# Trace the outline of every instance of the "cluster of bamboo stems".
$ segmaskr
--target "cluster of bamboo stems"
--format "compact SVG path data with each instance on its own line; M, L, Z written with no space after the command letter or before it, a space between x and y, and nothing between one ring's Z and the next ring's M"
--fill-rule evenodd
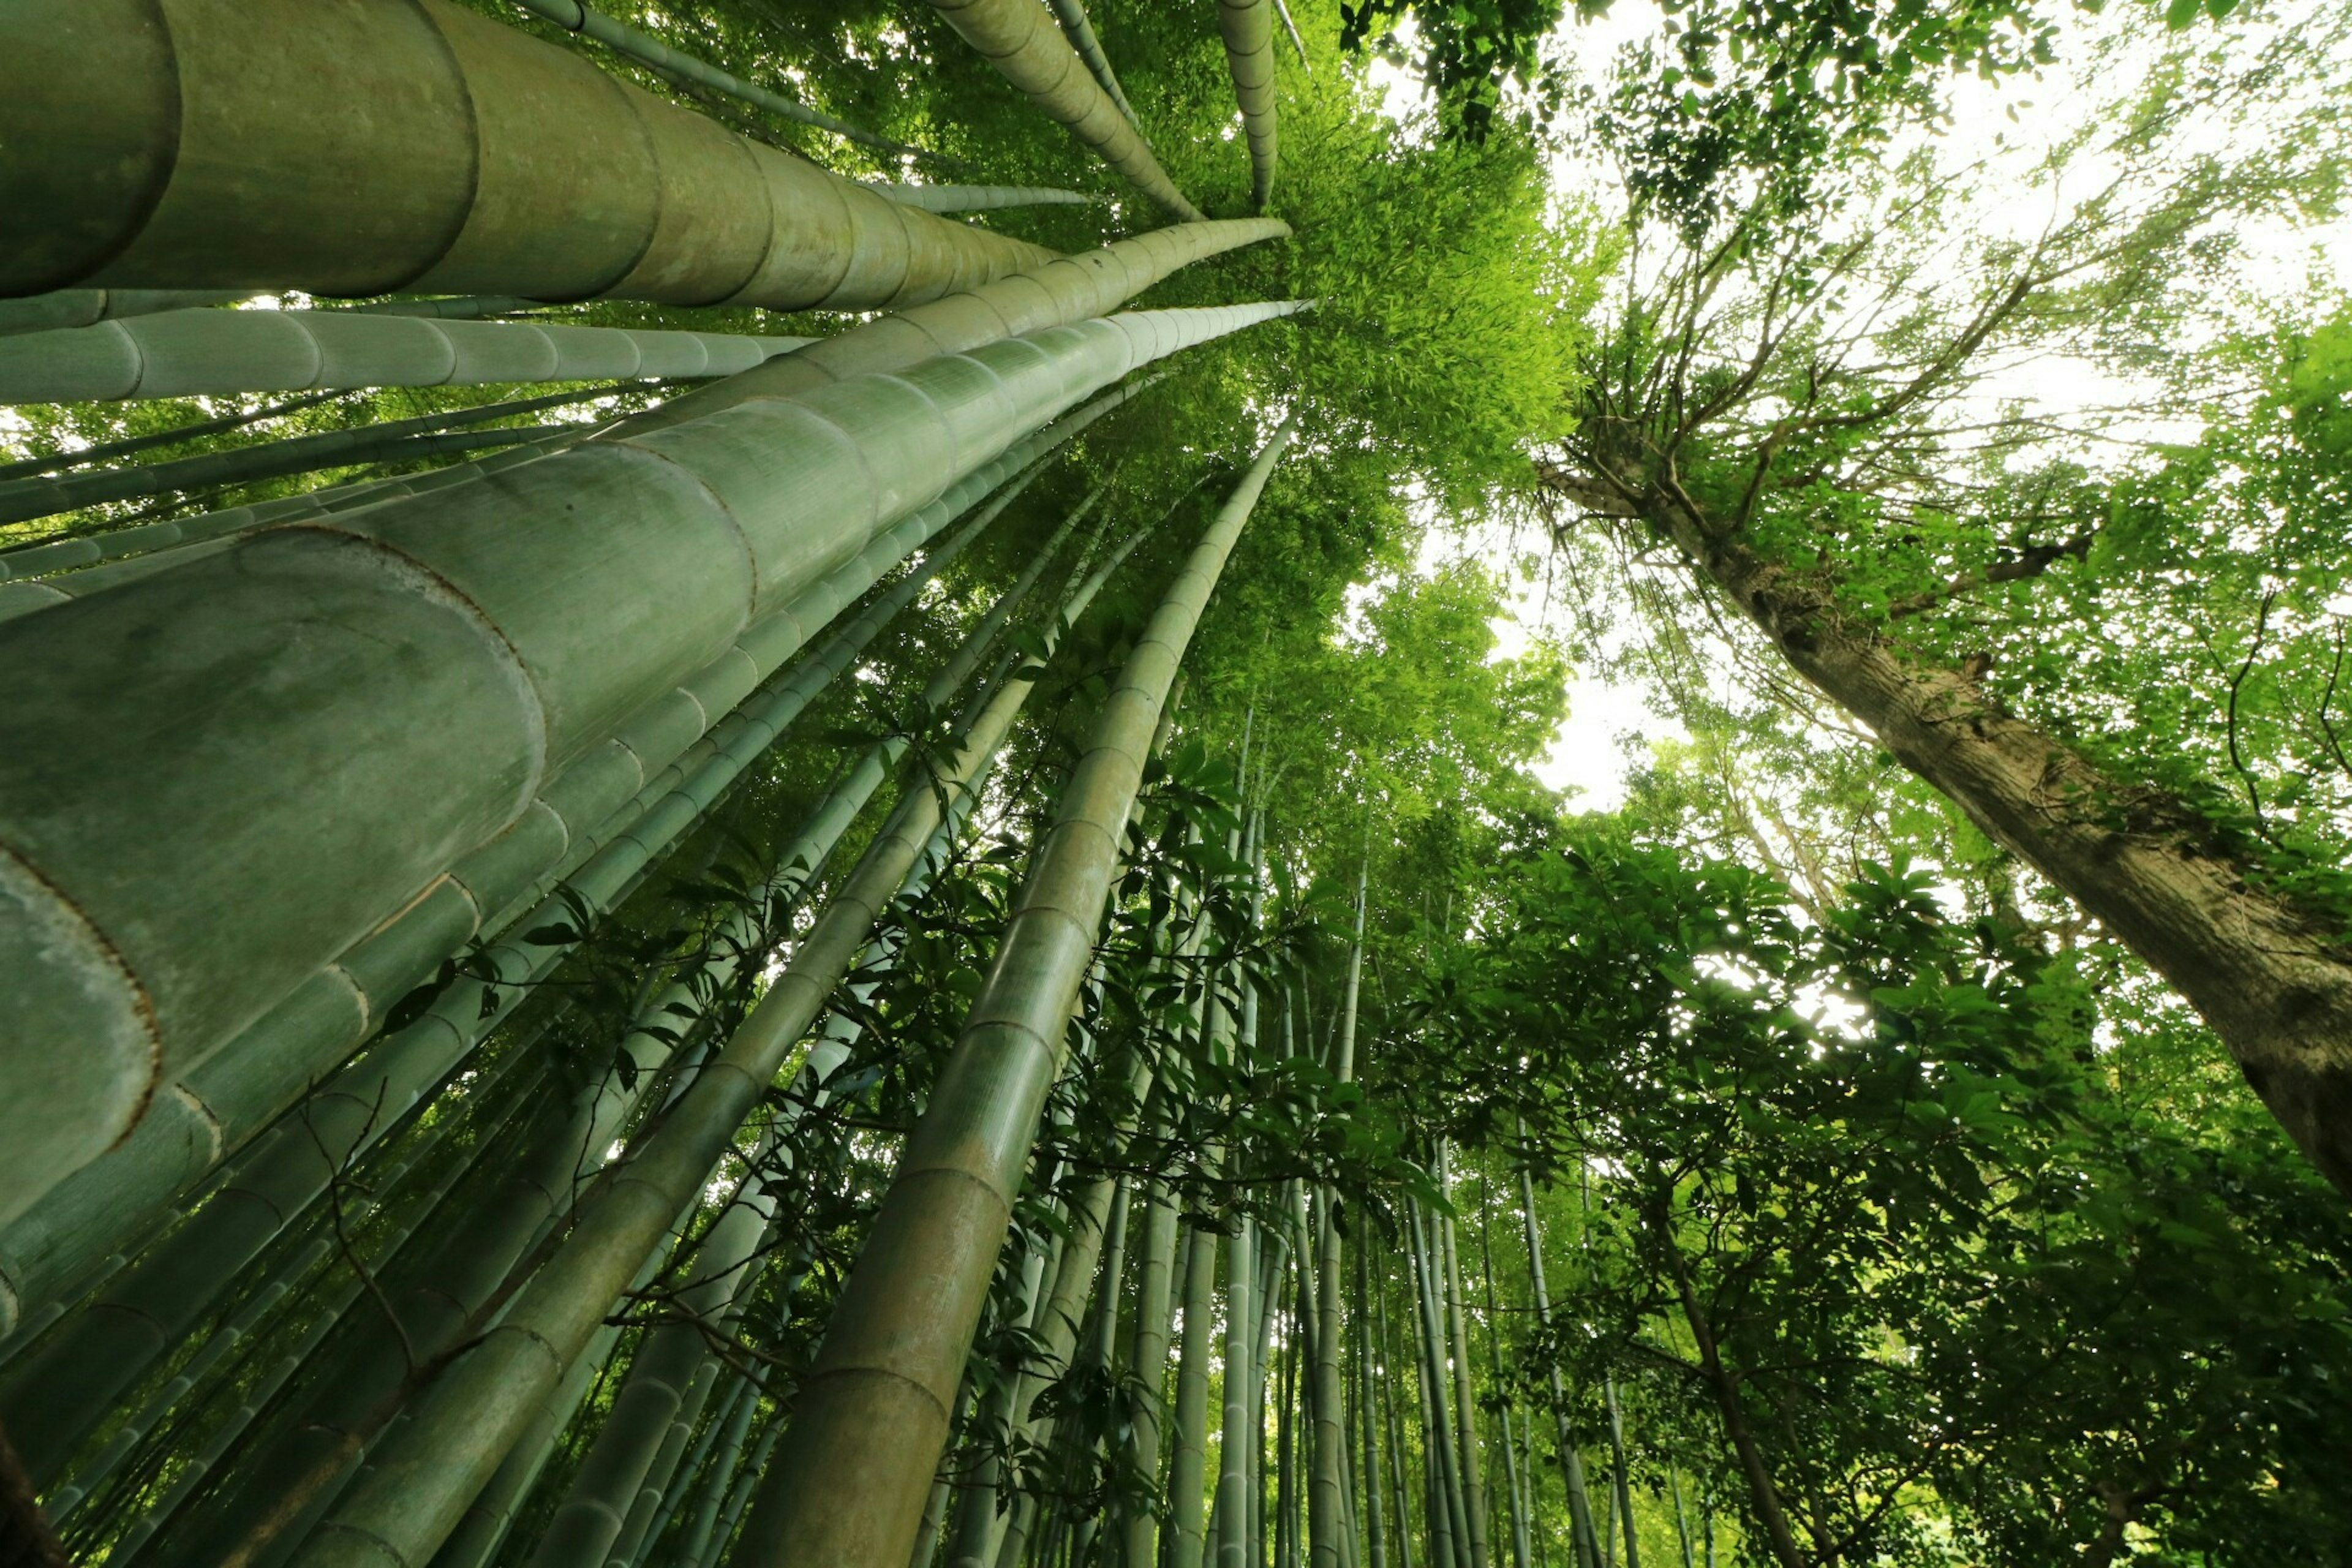
M1290 1185L1273 1214L1187 1215L1168 1179L1098 1175L1059 1204L1053 1241L1015 1222L1052 1093L1075 1074L1107 1092L1124 1137L1151 1140L1193 1068L1253 1048L1261 1008L1212 986L1181 1048L1095 1051L1082 1017L1191 639L1294 426L1265 442L1181 563L1096 714L958 1037L889 1159L853 1132L879 1105L872 1024L916 910L968 851L993 769L1066 632L1149 534L1096 494L1071 510L899 712L676 956L641 973L616 1043L573 993L606 923L709 870L726 813L793 727L1079 434L1148 386L1155 361L1303 308L1297 301L1138 312L1120 306L1179 267L1286 230L1272 219L1207 222L1160 169L1078 5L992 0L940 6L1019 87L1186 224L1066 258L937 214L1089 199L1067 192L845 181L619 81L567 50L442 4L37 0L0 21L0 204L41 218L1 262L0 399L304 395L0 472L0 523L75 512L85 521L0 554L0 655L19 691L0 723L0 1420L52 1526L113 1564L651 1564L1108 1562L1259 1563L1267 1408L1279 1411L1275 1518L1321 1567L1408 1546L1401 1499L1385 1506L1365 1257L1348 1308L1338 1198ZM1145 1390L1122 1441L1170 1508L1129 1494L1092 1517L1022 1485L1018 1458L1090 1441L1049 1392L1080 1368ZM543 319L549 303L591 299L894 311L823 340L597 328ZM920 157L566 0L529 7L646 68L868 145ZM343 389L534 383L562 389L375 425L311 431L299 421ZM1272 58L1264 7L1225 6L1261 205L1272 184ZM811 1193L880 1184L845 1270L809 1226ZM971 1347L1018 1311L1039 1352L983 1395L966 1377ZM345 483L174 516L167 500L352 468ZM1465 1424L1438 1487L1484 1529L1477 1440ZM1042 613L1032 602L1094 510L1102 522ZM814 1296L825 1318L796 1363L777 1326ZM377 303L301 310L229 307L295 290ZM1225 1421L1213 1489L1204 1413L1221 1365ZM363 470L491 448L500 455L390 478ZM157 461L117 460L225 437L235 444ZM1198 956L1202 925L1189 914L1162 934ZM650 407L635 385L709 381ZM1467 1355L1457 1278L1447 1345ZM1353 1049L1353 970L1336 1070Z

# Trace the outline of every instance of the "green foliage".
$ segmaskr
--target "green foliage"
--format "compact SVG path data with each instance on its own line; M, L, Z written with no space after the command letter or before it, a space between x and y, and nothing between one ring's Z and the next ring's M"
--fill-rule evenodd
M1791 920L1783 890L1750 870L1638 847L1601 826L1518 857L1486 879L1469 940L1431 964L1398 1078L1459 1138L1506 1142L1521 1117L1539 1170L1589 1173L1600 1190L1582 1266L1556 1294L1567 1321L1543 1349L1589 1381L1613 1368L1674 1422L1717 1429L1705 1461L1731 1478L1723 1443L1737 1423L1749 1433L1810 1553L1939 1563L1953 1531L2002 1560L2046 1560L2095 1546L2116 1495L2151 1539L2233 1563L2315 1549L2347 1523L2312 1445L2352 1417L2352 1394L2327 1367L2352 1344L2352 1230L2274 1131L2191 1132L2146 1061L2182 1044L2099 1046L2081 979L1990 921L1951 921L1920 875L1870 868L1822 923ZM1724 1392L1698 1347L1711 1340L1737 1390Z

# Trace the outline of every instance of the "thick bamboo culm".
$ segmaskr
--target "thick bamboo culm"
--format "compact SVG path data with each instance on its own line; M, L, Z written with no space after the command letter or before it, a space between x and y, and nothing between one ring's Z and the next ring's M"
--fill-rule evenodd
M484 481L253 536L91 598L0 625L0 651L33 694L0 719L9 843L26 865L3 874L24 952L0 953L26 981L0 1004L9 1026L76 1035L89 1048L52 1062L8 1109L0 1155L11 1216L131 1128L163 1075L198 1063L335 952L431 889L450 861L516 824L546 778L730 647L745 627L1055 415L1141 363L1299 307L1284 304L1118 315L942 357L899 374L741 405L687 424L579 447ZM173 668L131 681L116 666L144 626L167 623L185 654ZM242 808L298 755L322 769L301 797L266 816ZM273 703L222 715L214 697L226 668L278 690ZM103 825L136 819L149 824L130 857ZM309 722L313 709L348 715L359 732ZM345 789L329 781L355 768L368 778ZM139 756L134 783L115 750Z
M79 327L0 337L0 403L77 402L267 392L574 381L681 380L730 375L814 341L807 338L452 319L366 310L184 310Z
M1076 138L1165 209L1190 222L1204 216L1171 182L1136 128L1103 88L1041 0L931 0L944 19L1047 116L1068 128Z
M23 219L0 266L0 296L89 287L282 290L354 298L399 292L505 294L551 301L609 296L666 304L875 309L929 299L1045 259L1036 247L907 207L610 78L564 49L439 1L359 0L326 7L300 0L25 0L0 18L0 207Z

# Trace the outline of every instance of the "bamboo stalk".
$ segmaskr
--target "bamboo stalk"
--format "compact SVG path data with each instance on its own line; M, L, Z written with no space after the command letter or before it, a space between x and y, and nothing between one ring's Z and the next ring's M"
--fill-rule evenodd
M1130 124L1140 124L1120 85L1085 11L1082 0L1047 0L1052 10L1072 47L1109 99Z
M1218 16L1252 166L1252 210L1263 211L1272 188L1277 151L1273 8L1270 0L1218 0Z
M252 296L252 289L70 289L0 300L0 336L82 326L161 311L236 303Z
M867 180L867 186L893 202L937 214L994 210L1028 205L1083 205L1098 204L1105 198L1076 192L1038 187L931 184L918 184Z
M1037 247L912 210L602 73L567 50L448 4L360 4L323 10L306 0L173 5L167 25L163 0L24 0L0 22L0 142L13 150L0 178L0 207L23 218L0 269L0 296L90 285L285 290L348 298L404 292L506 294L551 301L611 296L668 304L870 309L924 300L1044 259Z
M1334 1196L1327 1191L1318 1237L1316 1352L1309 1384L1312 1433L1308 1505L1308 1534L1312 1568L1341 1568L1339 1522L1343 1510L1339 1461L1347 1445L1340 1415L1340 1236L1329 1212ZM1352 1081L1369 873L1369 858L1360 865L1351 944L1331 1069L1339 1083Z
M8 480L107 461L157 447L184 444L280 417L330 401L331 394L315 394L143 435L0 465L0 480ZM9 552L0 552L0 561Z
M85 326L0 337L0 404L108 401L284 391L331 391L374 387L702 378L730 375L816 341L807 338L513 321L426 318L420 314L360 310L183 310Z
M1140 135L1093 75L1040 0L932 0L943 18L1043 112L1058 122L1160 205L1191 222L1203 216L1169 178Z
M1547 1362L1556 1424L1556 1437L1570 1517L1572 1568L1600 1568L1600 1552L1583 1463L1566 1414L1566 1393L1556 1360ZM1549 1331L1551 1321L1533 1184L1524 1161L1518 1172L1524 1230L1528 1256L1532 1294L1538 1324ZM1524 1122L1517 1130L1524 1140Z
M735 76L664 44L658 39L572 0L511 0L518 6L613 48L617 53L667 76L677 77L790 120L892 154L934 159L939 155L872 133Z
M123 1315L94 1320L9 1381L0 1402L38 1453L50 1451L50 1426L97 1419L108 1397L175 1336L187 1317L294 1214L314 1200L335 1164L383 1131L382 1110L414 1105L421 1087L443 1078L487 1034L498 1013L484 1004L504 986L520 990L553 970L573 943L493 946L479 956L477 977L458 982L423 1016L312 1098L310 1121L247 1156L247 1173L226 1189L226 1196L113 1290ZM765 750L790 721L996 514L992 508L890 593L827 640L823 648L721 728L732 742L704 761L663 833L640 826L597 858L573 884L574 896L591 910L614 907L661 847L687 831L724 785ZM572 919L572 903L551 894L519 923L526 929ZM230 1102L215 1093L208 1110L217 1132L232 1134L240 1121ZM107 1195L120 1207L124 1195L118 1183ZM58 1271L55 1252L37 1259ZM653 790L668 791L668 781L656 777Z

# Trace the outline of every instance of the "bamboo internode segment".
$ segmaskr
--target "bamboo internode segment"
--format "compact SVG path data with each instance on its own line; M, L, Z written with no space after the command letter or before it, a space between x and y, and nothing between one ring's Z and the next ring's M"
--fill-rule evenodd
M1121 840L1171 682L1232 548L1293 432L1287 425L1264 448L1179 574L1108 697L1025 881L984 985L903 1154L891 1187L840 1298L814 1367L803 1384L784 1447L765 1477L740 1552L763 1568L904 1568L943 1448L965 1361L1029 1159L1045 1098L1060 1071L1066 1035L1120 857Z
M361 310L183 310L56 331L0 336L0 404L89 401L374 387L719 377L735 374L815 340L781 336L457 320Z
M1196 221L1204 216L1164 173L1148 144L1098 82L1041 0L932 0L940 16L1048 116L1063 125L1151 199L1183 219Z
M613 296L670 304L876 309L928 300L1044 260L1039 247L931 216L619 82L563 49L436 0L26 0L0 16L0 206L18 220L0 268L0 296L75 288L299 289L330 297L423 292L506 294L554 301Z
M1218 16L1251 160L1254 211L1263 209L1270 195L1276 168L1277 146L1273 9L1269 0L1219 0Z

